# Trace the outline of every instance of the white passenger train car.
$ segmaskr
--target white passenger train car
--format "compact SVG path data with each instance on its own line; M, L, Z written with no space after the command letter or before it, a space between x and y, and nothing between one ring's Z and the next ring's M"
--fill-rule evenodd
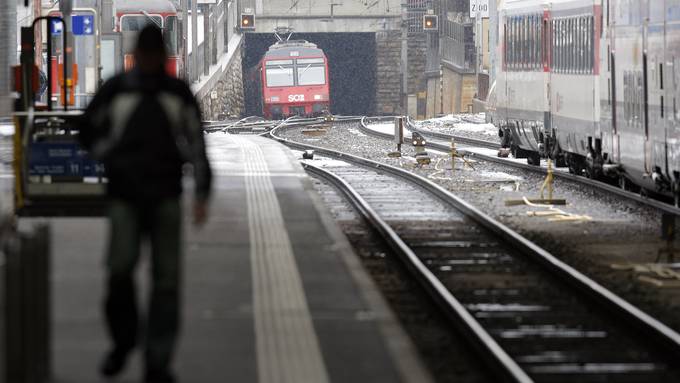
M504 142L511 145L513 154L517 157L527 157L529 162L537 164L540 160L540 148L549 132L550 120L550 107L548 90L549 76L549 60L544 42L544 37L548 14L543 0L509 0L501 10L499 35L501 48L500 60L501 70L497 72L496 94L498 102L497 123L509 128L502 130Z
M499 59L491 118L499 128L504 146L509 147L517 157L527 156L529 163L537 164L539 157L549 157L561 164L566 163L573 173L596 177L618 177L622 184L631 182L644 190L674 196L676 204L680 204L680 25L680 0L506 0L499 8Z

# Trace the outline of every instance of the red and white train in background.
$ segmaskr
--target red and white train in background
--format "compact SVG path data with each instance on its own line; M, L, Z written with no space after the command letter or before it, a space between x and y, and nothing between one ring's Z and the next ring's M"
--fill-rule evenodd
M171 0L113 0L111 12L105 12L101 7L101 0L73 0L73 17L87 17L94 25L88 25L88 30L74 35L73 47L74 61L77 65L77 72L75 90L75 106L84 108L92 98L103 81L123 70L129 70L134 66L133 51L136 41L137 33L147 24L156 24L163 30L168 56L166 69L169 74L179 77L183 72L181 27L175 2ZM60 93L58 65L63 62L63 52L60 34L53 36L52 52L45 52L44 60L52 60L53 99L57 100L61 97ZM41 10L44 15L61 16L57 2ZM110 14L110 18L104 20L106 14Z
M126 71L131 69L134 65L133 48L136 41L136 34L146 25L152 23L162 29L168 57L166 64L166 71L171 75L177 77L182 73L183 63L179 51L181 44L181 37L179 19L175 5L170 0L114 0L115 20L114 31L122 34L124 51L124 67Z
M308 116L320 115L329 111L330 97L328 61L323 51L314 44L303 40L281 40L272 45L265 54L256 67L251 70L249 76L254 83L252 89L261 109L260 114L269 119L279 119L293 115Z
M526 157L529 163L538 164L541 158L551 158L561 165L567 165L572 173L596 177L617 177L622 186L632 183L643 190L673 196L676 205L680 205L680 0L506 0L499 6L499 34L497 76L494 89L489 99L489 117L498 128L504 146L510 148L516 157Z

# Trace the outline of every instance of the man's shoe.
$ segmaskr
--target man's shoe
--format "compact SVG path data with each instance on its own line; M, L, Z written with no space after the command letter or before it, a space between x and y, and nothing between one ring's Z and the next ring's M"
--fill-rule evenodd
M147 372L145 378L145 383L176 383L174 376L170 373L166 371L159 372L156 371L152 372Z
M127 353L112 351L106 356L101 365L100 370L101 374L107 377L117 376L123 369L125 365L127 358Z

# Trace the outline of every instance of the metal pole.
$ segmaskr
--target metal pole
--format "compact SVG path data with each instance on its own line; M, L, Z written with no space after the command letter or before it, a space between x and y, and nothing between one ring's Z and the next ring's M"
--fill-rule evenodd
M408 5L405 1L402 5L402 13L401 48L401 55L402 93L402 114L407 116L408 112L408 32L409 26L408 9Z
M489 21L489 29L490 37L489 35L490 56L489 75L490 73L489 86L491 87L496 79L496 69L495 67L497 59L497 53L496 49L498 45L498 34L499 30L497 8L497 0L490 0L489 5L490 18Z
M197 37L198 33L198 13L197 0L192 0L191 5L192 19L192 23L191 27L192 31L192 37L191 35L192 44L191 81L197 80L199 71L198 64L198 41Z
M65 44L63 48L64 84L64 101L63 99L64 110L67 111L69 102L69 79L73 77L72 70L69 66L69 63L74 62L73 41L74 41L72 33L72 20L71 16L72 12L73 4L72 0L60 0L59 5L63 20L63 31L65 38ZM75 85L72 91L75 92Z
M189 43L188 38L188 0L181 0L182 24L182 53L183 73L183 77L187 82L189 79L189 74L188 49L188 45Z
M203 16L203 26L204 34L203 32L204 40L203 38L204 54L204 58L203 73L205 76L209 76L210 72L211 55L210 44L211 39L210 32L210 4L202 4Z
M16 13L17 1L0 1L0 117L10 115L12 109L10 93L11 82L10 69L16 62L16 39L17 17Z

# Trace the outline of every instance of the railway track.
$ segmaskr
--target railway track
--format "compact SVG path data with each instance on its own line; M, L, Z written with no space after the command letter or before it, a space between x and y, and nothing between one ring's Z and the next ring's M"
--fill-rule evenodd
M271 131L272 137L296 149L314 149L317 155L333 158L321 167L308 162L304 165L309 171L326 179L337 187L384 239L476 350L500 379L519 382L598 381L678 381L680 377L672 362L680 356L680 335L637 309L527 240L430 181L406 171L347 154L286 140L277 135L280 127Z
M555 177L581 184L637 202L654 208L666 213L680 216L680 207L676 207L661 200L654 199L604 182L573 174L558 169L553 172ZM479 148L496 150L500 148L500 144L482 140L475 139L417 128L409 121L409 131L417 132L430 139L426 144L428 148L446 152L450 151L450 143L452 139L457 143ZM545 175L547 174L547 167L531 165L515 161L511 159L499 157L496 155L464 147L457 149L471 158L497 163ZM360 126L364 133L387 139L392 139L394 135L369 129L368 125L369 119L363 118Z
M323 124L327 122L323 117L300 117L294 116L284 120L266 120L261 117L255 116L251 116L235 121L203 121L203 130L209 133L220 132L227 132L233 134L253 134L266 135L273 129L279 126L286 126L292 124L297 126L304 125L308 125ZM364 117L358 116L333 116L333 121L345 122L350 121L359 121Z

